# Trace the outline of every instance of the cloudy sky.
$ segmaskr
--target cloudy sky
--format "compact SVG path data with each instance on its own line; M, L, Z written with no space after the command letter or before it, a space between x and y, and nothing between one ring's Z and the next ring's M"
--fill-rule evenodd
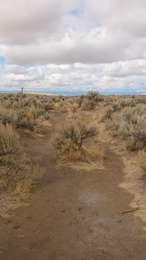
M47 90L52 89L80 90L93 88L102 90L115 89L144 89L146 93L146 0L61 0L0 0L0 90L12 89L23 86L28 89L38 90L42 88Z

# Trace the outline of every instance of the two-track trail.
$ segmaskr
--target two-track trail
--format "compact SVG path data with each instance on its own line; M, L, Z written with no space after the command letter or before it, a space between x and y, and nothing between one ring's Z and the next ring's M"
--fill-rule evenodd
M0 228L0 260L92 260L146 260L146 240L144 236L143 225L140 219L135 217L132 212L128 211L130 202L133 197L118 185L123 181L124 175L122 160L104 143L105 149L104 168L90 172L78 171L67 169L57 170L52 158L52 152L49 145L49 137L44 136L30 137L26 135L24 139L25 148L30 155L33 161L39 164L45 176L41 187L32 195L32 199L29 206L20 208L14 213L10 221L1 221ZM126 215L121 213L127 211Z

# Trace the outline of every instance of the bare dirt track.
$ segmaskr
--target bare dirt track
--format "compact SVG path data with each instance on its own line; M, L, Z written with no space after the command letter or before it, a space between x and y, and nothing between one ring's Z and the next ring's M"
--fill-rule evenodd
M39 260L146 260L146 240L144 230L143 232L144 225L140 219L135 217L132 212L128 212L130 209L129 205L133 197L119 186L124 177L122 160L105 143L104 168L91 172L77 171L69 169L56 169L51 156L51 151L48 144L50 140L46 137L41 137L34 138L27 136L24 139L25 148L31 156L33 160L40 164L45 175L41 188L36 191L32 197L31 204L27 207L19 208L9 220L1 220L0 229L0 260L30 260L34 259Z

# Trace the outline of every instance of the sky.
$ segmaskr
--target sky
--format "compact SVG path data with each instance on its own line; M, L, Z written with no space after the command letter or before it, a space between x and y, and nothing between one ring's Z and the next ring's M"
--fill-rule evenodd
M106 92L122 90L127 92L132 91L136 92L141 91L146 92L146 0L61 0L0 0L0 91L7 90L11 90L23 87L27 90L39 91L40 90L50 91L62 90L68 92L76 91L77 92L92 89Z

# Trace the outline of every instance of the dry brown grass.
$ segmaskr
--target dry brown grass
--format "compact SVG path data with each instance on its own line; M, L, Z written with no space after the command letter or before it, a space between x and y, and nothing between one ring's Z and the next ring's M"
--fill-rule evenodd
M77 160L85 160L86 155L85 152L84 146L84 142L87 138L92 137L96 135L96 131L95 127L88 127L81 123L82 122L75 121L74 122L67 124L61 132L59 133L57 139L56 137L56 142L57 156L62 160L76 161Z
M61 108L62 106L62 98L55 98L47 96L25 95L18 94L16 95L4 95L0 96L0 121L4 124L12 124L18 128L23 128L31 130L34 130L39 126L43 125L43 122L47 120L49 121L49 117L50 111L55 111Z
M141 174L143 171L143 183L146 183L146 99L145 95L140 97L118 97L106 98L106 102L103 116L102 117L102 123L106 123L106 130L112 138L116 145L116 149L118 153L122 152L122 155L127 165L130 157L130 165L128 168L129 173L128 173L131 177L131 179L140 178L135 176L142 176Z
M87 95L79 97L54 97L30 95L1 95L0 98L0 189L3 191L10 190L20 194L29 194L28 190L30 191L38 181L39 169L35 168L28 156L24 154L23 148L21 144L21 133L19 138L17 131L24 132L36 131L42 134L47 134L51 132L52 138L55 144L54 151L56 148L57 162L70 166L75 170L90 171L103 167L102 161L104 160L105 153L103 145L106 133L106 143L109 136L112 132L111 139L118 139L117 146L124 143L127 148L127 152L132 151L140 167L146 172L145 160L146 146L146 97L101 97L98 93L92 92ZM98 137L97 132L100 133ZM24 131L26 129L30 131Z
M79 97L77 101L78 101L78 104L81 109L82 110L86 111L90 110L94 110L96 106L97 106L99 102L103 101L103 97L97 92L92 91L90 92L86 95L81 95L83 96Z
M19 148L19 139L18 135L12 127L11 125L6 125L0 124L0 156L2 156L10 154L15 154Z
M146 153L143 149L142 151L139 151L137 155L137 159L139 163L139 165L140 165L144 172L145 178L146 176Z
M20 137L14 128L10 125L5 125L1 123L0 126L0 191L1 195L0 204L0 208L3 207L0 211L0 215L4 214L8 210L15 204L16 205L15 200L19 198L19 204L20 202L20 198L23 200L29 196L33 188L37 185L40 180L40 176L39 167L34 165L26 154L25 154L21 145ZM13 203L11 199L11 198L13 198ZM4 203L5 205L7 207L4 207ZM6 202L9 201L9 203Z
M127 148L133 151L144 149L145 149L146 145L146 105L144 104L137 104L137 105L124 107L117 111L117 110L113 112L110 107L106 112L106 117L104 114L104 120L107 120L107 126L111 128L113 132L114 136L120 137L121 138L126 141Z

